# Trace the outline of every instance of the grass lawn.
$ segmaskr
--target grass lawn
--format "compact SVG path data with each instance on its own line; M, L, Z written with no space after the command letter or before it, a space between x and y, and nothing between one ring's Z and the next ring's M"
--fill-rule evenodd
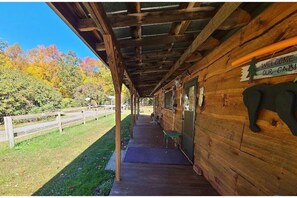
M140 106L140 113L146 115L151 115L149 114L153 113L153 106Z
M101 118L97 121L91 121L84 125L73 126L64 129L64 133L60 134L58 130L54 130L41 136L23 140L18 138L16 148L9 149L6 142L0 144L0 195L82 195L95 195L108 195L113 181L114 175L114 171L105 171L104 169L114 149L114 122L114 114ZM122 140L127 141L129 134L130 119L128 115L128 110L122 116Z

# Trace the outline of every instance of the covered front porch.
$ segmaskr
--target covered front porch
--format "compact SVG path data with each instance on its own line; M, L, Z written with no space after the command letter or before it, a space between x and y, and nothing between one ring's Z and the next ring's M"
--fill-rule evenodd
M110 195L207 195L216 193L204 179L193 171L202 170L204 177L220 195L297 195L297 171L296 167L297 137L287 124L288 120L297 128L297 122L293 117L296 93L286 94L292 102L278 102L288 110L281 116L272 108L276 103L276 98L262 96L261 92L274 93L273 85L287 83L296 90L297 84L292 83L296 77L297 3L235 2L117 2L82 2L68 3L57 2L48 4L111 70L115 93L116 125L115 135L116 155L115 183ZM131 96L131 141L128 147L140 148L163 148L162 130L156 125L151 125L149 117L140 116L138 120L136 118L139 113L139 98L154 97L154 114L164 129L181 132L182 148L195 166L133 163L121 162L121 93L123 84L129 88ZM256 93L243 98L243 93L252 86ZM258 90L258 84L270 84L269 90ZM259 110L261 101L268 101L269 106ZM267 75L274 71L279 71L272 75Z
M190 195L194 196L205 195L218 195L218 194L205 178L195 173L191 164L181 164L180 159L172 159L172 164L166 164L166 160L164 157L162 162L156 163L153 158L150 162L144 163L134 162L132 163L123 161L121 168L121 182L115 181L111 190L110 195L115 196L153 196ZM166 149L163 140L163 135L162 128L158 125L153 123L151 118L146 115L139 115L134 127L134 138L129 141L127 153L129 152L129 148L138 148L141 153L140 149L148 149L152 148L157 150L162 149L166 152L170 152L175 150L183 155L179 149L174 147L171 141ZM136 157L135 156L134 161L142 160ZM176 155L176 158L181 156Z

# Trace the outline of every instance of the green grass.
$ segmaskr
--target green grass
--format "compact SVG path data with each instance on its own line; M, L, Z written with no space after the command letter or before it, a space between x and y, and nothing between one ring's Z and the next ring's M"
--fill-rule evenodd
M140 113L143 115L151 115L152 112L153 114L153 106L140 106Z
M114 175L114 171L105 171L104 169L114 149L114 114L101 118L97 121L93 121L89 122L85 125L80 125L66 128L61 135L57 130L53 130L49 133L30 139L23 140L19 139L15 148L9 149L6 143L0 145L0 195L95 195L108 195L113 181ZM122 116L122 141L125 142L129 139L129 132L130 120L126 112Z

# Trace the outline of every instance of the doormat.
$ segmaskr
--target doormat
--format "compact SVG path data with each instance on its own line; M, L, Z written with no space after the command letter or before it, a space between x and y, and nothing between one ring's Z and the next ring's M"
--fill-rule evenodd
M157 148L137 147L128 147L124 161L124 162L133 163L138 163L157 164L178 165L192 165L179 149L175 149Z

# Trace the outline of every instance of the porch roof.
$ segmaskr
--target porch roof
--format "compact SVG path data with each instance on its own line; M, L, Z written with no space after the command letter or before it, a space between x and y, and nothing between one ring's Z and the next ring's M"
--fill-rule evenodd
M57 2L48 4L86 44L94 53L108 65L107 55L103 37L107 34L111 35L116 46L115 47L119 52L120 65L124 68L124 77L123 82L130 90L132 84L141 98L150 96L160 88L178 76L184 74L188 68L195 64L234 33L249 22L253 18L269 5L269 3L219 3L197 2L105 2L101 3L75 2Z

